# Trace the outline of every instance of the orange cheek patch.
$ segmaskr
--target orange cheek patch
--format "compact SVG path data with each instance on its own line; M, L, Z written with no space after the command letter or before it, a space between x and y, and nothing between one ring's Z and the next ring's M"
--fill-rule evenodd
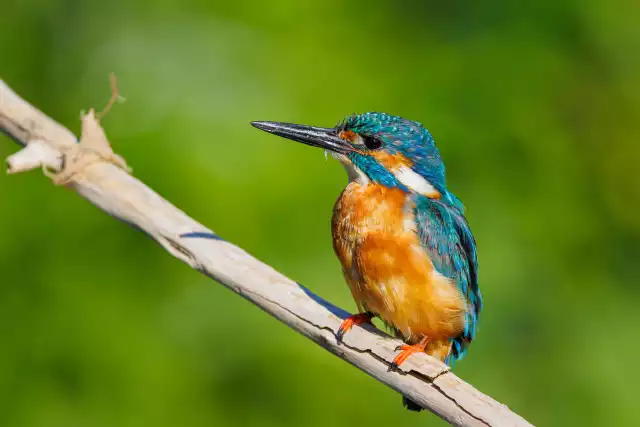
M411 167L413 162L407 158L403 155L399 153L394 154L390 154L383 151L376 151L370 154L381 164L386 168L391 171L396 170L402 166Z
M353 143L357 140L357 134L352 131L349 130L345 131L341 131L338 136L342 139L345 140L349 141Z

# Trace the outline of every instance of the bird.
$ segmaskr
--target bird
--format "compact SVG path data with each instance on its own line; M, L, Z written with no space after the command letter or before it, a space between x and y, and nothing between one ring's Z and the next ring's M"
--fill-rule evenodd
M339 341L356 325L371 323L376 316L406 343L398 347L391 368L397 368L413 354L424 352L451 366L464 356L475 337L483 300L478 285L478 260L475 240L464 214L464 204L447 188L444 164L431 133L419 122L385 113L369 112L348 116L333 127L327 128L279 122L261 121L250 122L254 127L272 134L325 150L343 165L348 175L348 184L335 203L331 224L333 247L342 267L343 273L359 311L343 320L336 335ZM422 407L403 395L403 405L411 410L420 411Z

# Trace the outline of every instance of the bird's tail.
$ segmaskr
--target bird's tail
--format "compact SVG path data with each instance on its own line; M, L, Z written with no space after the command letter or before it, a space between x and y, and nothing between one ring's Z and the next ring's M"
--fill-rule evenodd
M403 405L407 410L419 412L423 410L424 408L407 397L403 395L402 400Z

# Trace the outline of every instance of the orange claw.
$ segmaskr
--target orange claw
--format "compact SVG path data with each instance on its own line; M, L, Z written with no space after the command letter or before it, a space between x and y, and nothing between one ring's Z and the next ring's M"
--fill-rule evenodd
M424 337L420 342L414 345L406 345L408 344L398 346L395 350L401 350L401 352L395 357L391 366L392 369L396 369L403 363L407 360L410 355L417 353L424 352L429 341L429 337Z
M371 323L372 318L374 317L373 313L369 312L365 312L349 316L343 321L336 335L338 342L341 342L345 334L355 325L359 325L365 323Z

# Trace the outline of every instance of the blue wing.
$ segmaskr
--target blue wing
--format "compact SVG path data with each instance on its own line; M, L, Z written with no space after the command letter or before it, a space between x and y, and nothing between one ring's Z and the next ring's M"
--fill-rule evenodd
M450 204L443 201L431 199L423 196L416 196L415 203L415 216L419 239L427 251L436 269L443 275L455 281L467 303L464 330L460 336L453 338L452 352L447 363L451 364L463 356L468 345L474 338L478 317L482 307L482 299L477 280L477 271L478 265L475 241L464 216L460 204Z

